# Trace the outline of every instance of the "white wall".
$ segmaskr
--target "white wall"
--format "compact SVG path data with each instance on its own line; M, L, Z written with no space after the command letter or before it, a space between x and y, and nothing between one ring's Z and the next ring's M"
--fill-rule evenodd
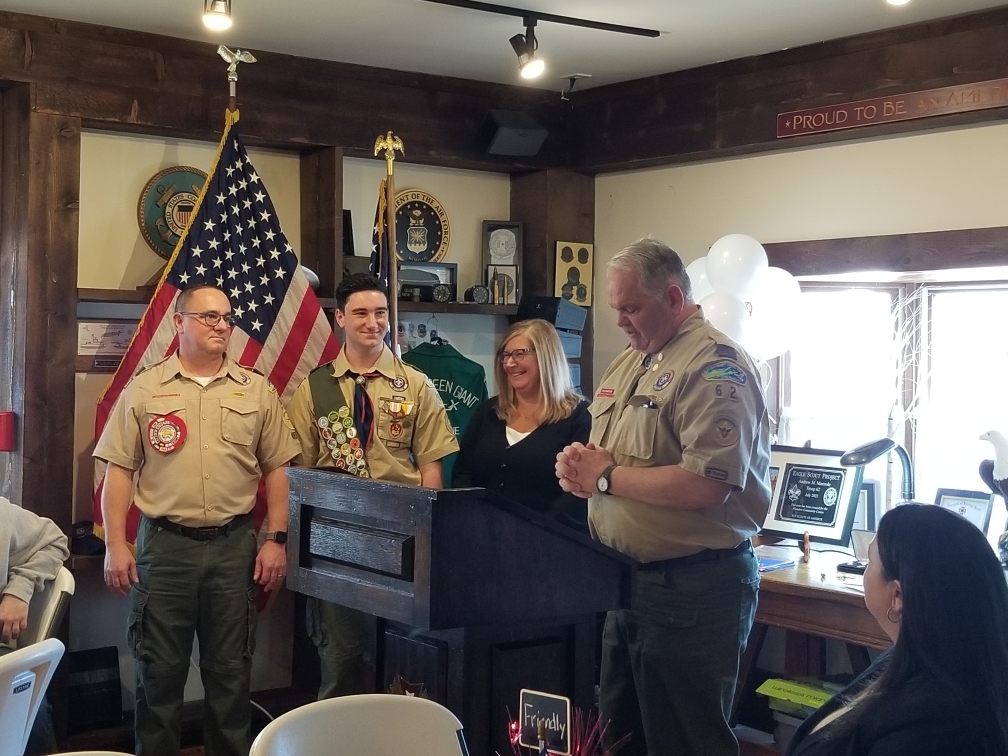
M604 303L605 264L621 247L649 233L669 243L687 263L705 254L711 243L729 232L747 233L763 242L774 242L1008 226L1008 123L818 147L758 156L598 176L596 183L596 293L602 302L595 310L595 374L597 378L627 342Z

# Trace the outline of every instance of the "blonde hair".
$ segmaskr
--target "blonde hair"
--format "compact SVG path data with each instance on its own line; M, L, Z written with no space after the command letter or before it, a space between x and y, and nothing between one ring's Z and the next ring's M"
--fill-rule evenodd
M513 324L506 333L497 352L494 369L498 390L497 416L507 423L518 418L517 395L508 380L500 356L508 342L518 336L526 337L532 345L539 372L539 414L538 421L542 424L554 423L569 417L582 398L574 390L570 374L570 369L565 357L560 339L553 325L542 319L530 319Z

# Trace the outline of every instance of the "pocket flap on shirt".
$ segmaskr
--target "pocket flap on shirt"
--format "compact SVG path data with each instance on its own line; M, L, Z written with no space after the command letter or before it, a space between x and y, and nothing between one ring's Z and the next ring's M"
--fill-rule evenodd
M589 406L589 413L594 418L600 417L612 409L616 401L615 397L606 397L604 398L596 398Z
M221 397L220 402L222 407L242 415L247 415L256 413L259 407L256 403L235 397Z

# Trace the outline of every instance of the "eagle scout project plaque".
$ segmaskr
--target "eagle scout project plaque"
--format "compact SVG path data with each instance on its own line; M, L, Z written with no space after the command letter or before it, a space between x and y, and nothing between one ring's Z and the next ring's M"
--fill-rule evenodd
M159 172L148 181L141 194L138 204L138 224L143 237L152 250L165 260L169 259L181 235L185 232L207 176L202 170L186 166L176 166Z
M571 706L569 698L522 688L520 692L519 717L520 732L519 745L539 752L540 746L539 737L542 732L546 748L549 753L567 756L571 753Z
M770 472L771 504L763 529L764 534L781 537L802 538L807 531L811 540L839 545L848 545L863 475L863 467L846 467L840 464L841 451L779 446L772 447Z
M421 191L408 190L397 194L395 201L395 218L396 250L398 258L404 262L436 262L443 259L448 249L450 241L450 225L447 213L441 203L431 195Z

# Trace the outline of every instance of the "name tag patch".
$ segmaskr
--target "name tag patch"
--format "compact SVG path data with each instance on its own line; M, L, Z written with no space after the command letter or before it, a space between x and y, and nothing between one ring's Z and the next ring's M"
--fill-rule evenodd
M702 377L708 381L729 381L737 384L743 386L747 384L747 377L744 371L737 365L731 362L725 361L711 363L704 367L702 371Z

